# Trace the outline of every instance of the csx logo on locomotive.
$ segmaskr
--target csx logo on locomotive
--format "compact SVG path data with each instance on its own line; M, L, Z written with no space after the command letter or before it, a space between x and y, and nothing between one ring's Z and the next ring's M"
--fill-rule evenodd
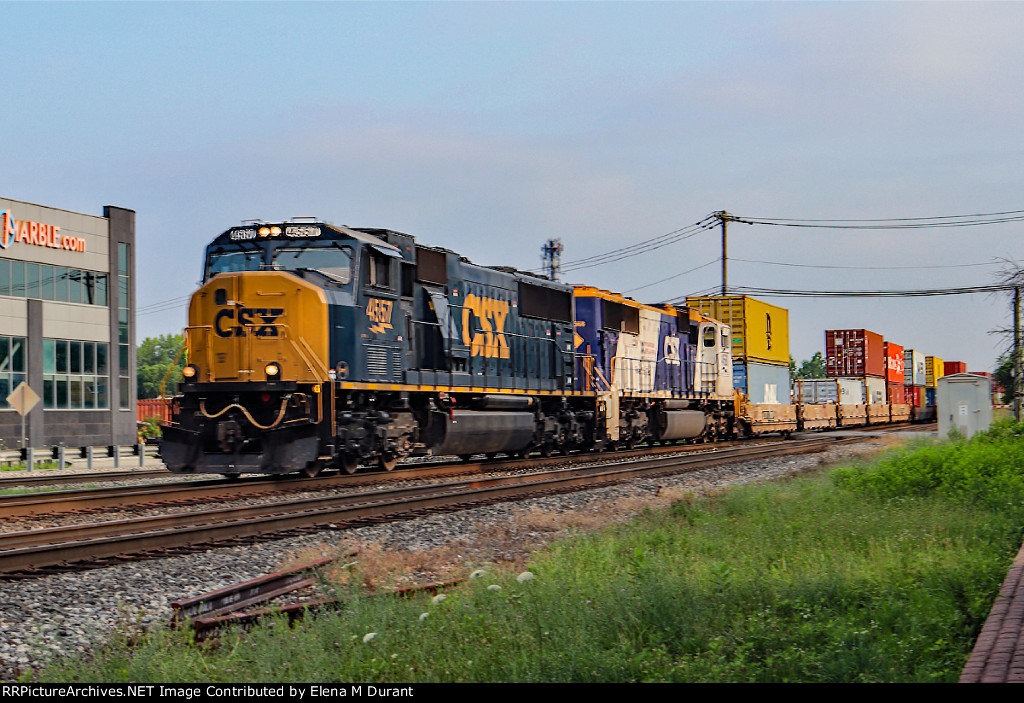
M462 318L462 331L463 343L471 347L471 356L506 359L510 358L509 346L504 334L505 321L510 309L510 302L468 294L465 299ZM474 316L479 324L470 325ZM479 331L474 330L478 327Z
M241 306L236 309L232 307L221 309L215 317L213 328L216 334L223 338L251 336L256 337L278 337L278 327L274 323L284 312L284 308L248 308ZM233 320L238 324L232 325L228 323Z

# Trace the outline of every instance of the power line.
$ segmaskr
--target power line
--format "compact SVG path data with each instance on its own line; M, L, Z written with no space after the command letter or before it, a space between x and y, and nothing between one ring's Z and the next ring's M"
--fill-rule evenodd
M806 264L745 259L733 257L729 257L731 261L736 261L748 263L791 267L825 269L883 270L937 269L988 266L1000 265L1004 263L996 261L951 265L894 266L853 266Z
M648 284L625 290L624 292L630 292L653 286L679 277L707 267L720 261L722 257L718 257L704 264L674 275Z
M910 218L864 219L808 219L753 217L730 216L731 220L747 224L758 224L791 227L844 229L903 229L976 226L1024 221L1024 210L989 213Z
M689 238L709 229L713 226L714 215L709 215L692 225L618 249L571 261L562 263L562 271L566 272L588 268L618 261L662 248Z
M138 308L135 315L145 315L157 313L179 308L190 299L190 296L181 297L162 301Z
M730 289L736 295L758 295L770 297L808 297L827 298L850 297L922 297L992 293L1013 290L1015 286L1010 284L991 284L993 285L974 286L955 288L907 290L858 290L836 291L780 289L735 286ZM672 302L675 305L684 305L685 297ZM701 297L701 294L694 294L687 297Z

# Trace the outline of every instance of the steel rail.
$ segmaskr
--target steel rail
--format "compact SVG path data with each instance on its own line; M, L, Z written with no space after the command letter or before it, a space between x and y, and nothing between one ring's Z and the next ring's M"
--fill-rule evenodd
M35 470L31 472L20 472L16 477L0 475L0 488L39 485L52 485L90 483L110 481L161 478L168 475L168 471L164 469L147 469L140 469L114 471L103 469L96 469L75 473L61 473L59 469Z
M827 437L793 441L768 447L743 447L698 455L655 458L616 464L554 470L546 473L480 478L415 488L393 489L329 498L311 498L257 506L118 522L126 529L133 522L143 530L126 534L101 534L112 525L97 527L95 536L90 536L88 524L69 528L74 539L54 543L42 534L59 535L59 528L6 534L0 545L0 574L5 574L161 550L311 528L341 528L374 521L412 517L427 511L460 509L515 498L593 488L630 479L691 471L717 464L816 451L845 442L862 441L861 437ZM158 528L152 520L168 520Z
M170 483L76 489L37 493L0 496L0 518L43 515L94 510L102 508L149 506L213 499L230 500L245 496L293 491L309 491L339 487L353 487L396 480L471 474L527 467L534 468L547 465L581 461L587 462L616 460L656 453L699 453L714 451L713 447L732 446L724 443L720 445L687 445L652 447L612 454L587 453L486 462L424 463L391 472L369 472L352 475L343 473L323 474L314 478L291 475L270 477L252 476L236 479L203 479ZM779 438L765 438L760 442L775 443L786 441Z

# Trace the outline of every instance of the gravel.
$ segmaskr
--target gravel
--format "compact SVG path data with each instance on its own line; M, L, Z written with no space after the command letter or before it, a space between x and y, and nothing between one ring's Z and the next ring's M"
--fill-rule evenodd
M39 669L54 657L89 652L104 633L127 628L147 628L164 624L170 619L172 602L271 573L296 556L335 551L340 541L372 544L385 551L420 550L448 547L467 565L522 558L557 532L516 526L518 518L536 511L564 515L595 510L611 502L621 504L625 498L654 498L661 490L676 489L697 493L735 484L769 480L879 448L878 443L868 441L818 454L739 463L669 478L641 479L605 488L434 515L342 531L324 531L252 545L216 549L186 556L156 559L36 579L3 583L0 604L0 680L10 682L27 669ZM473 552L473 536L497 525L501 525L512 538L503 545L504 554Z

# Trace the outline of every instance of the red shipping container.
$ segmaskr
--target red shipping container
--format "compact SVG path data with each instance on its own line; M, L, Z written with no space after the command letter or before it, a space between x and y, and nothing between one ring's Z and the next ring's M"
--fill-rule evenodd
M887 383L903 385L905 380L904 373L904 347L890 342L885 342L884 346L886 361L886 370L885 374Z
M866 330L858 329L856 330L829 330L825 331L826 361L826 375L830 377L861 376L886 377L886 364L883 339L881 335Z
M950 361L945 361L943 365L944 376L947 376L958 373L967 373L966 362Z
M925 401L923 392L925 387L915 386L904 386L904 391L905 403L914 406L923 406Z
M905 392L905 388L903 384L887 383L888 401L889 404L904 404L908 403Z

